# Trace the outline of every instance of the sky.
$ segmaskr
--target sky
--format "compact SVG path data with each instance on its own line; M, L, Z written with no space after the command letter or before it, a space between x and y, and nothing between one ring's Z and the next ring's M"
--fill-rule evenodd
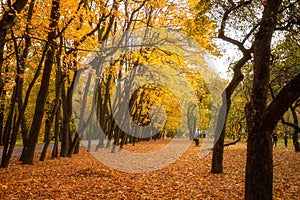
M212 56L210 56L210 62L211 64L216 70L222 79L223 78L228 79L230 80L231 78L230 74L228 72L228 68L230 65L232 63L240 59L242 55L237 48L233 45L220 39L215 39L214 43L215 42L221 52L222 56L218 57Z

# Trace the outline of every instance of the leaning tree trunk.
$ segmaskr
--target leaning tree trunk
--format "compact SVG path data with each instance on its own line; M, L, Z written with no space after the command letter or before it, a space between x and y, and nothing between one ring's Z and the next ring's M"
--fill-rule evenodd
M236 64L233 70L234 74L234 75L231 81L224 91L222 95L222 105L220 111L218 115L218 119L216 128L215 133L215 144L213 150L211 173L223 173L223 157L224 143L227 117L231 104L231 97L234 91L237 87L244 77L241 71L241 69L251 58L251 56L250 51L245 49L244 49L241 44L239 48L243 51L243 56Z
M54 58L56 46L54 40L56 35L56 31L58 24L58 20L60 15L59 12L60 0L52 0L51 17L50 15L51 21L49 25L49 30L48 37L49 47L47 50L45 63L44 70L39 91L36 102L36 106L31 127L27 141L24 148L25 148L24 153L23 164L33 164L33 161L36 144L38 141L38 137L43 117L44 113L44 109L49 87L50 79Z
M251 59L251 48L247 50L244 46L244 43L237 40L233 38L228 37L225 33L226 24L230 14L235 11L236 11L241 7L238 5L231 5L233 6L226 10L224 14L222 19L218 37L221 39L234 45L242 52L243 56L235 65L233 69L233 77L232 79L222 94L222 103L220 111L218 115L218 119L216 128L215 133L215 142L213 150L212 164L211 169L211 173L215 173L217 174L223 172L223 159L224 143L227 117L231 104L231 97L234 91L242 80L243 80L244 76L241 71L242 67ZM245 5L251 3L251 0L243 3Z
M13 94L11 100L11 104L6 122L4 130L4 145L2 155L1 163L1 167L6 168L8 167L9 162L11 155L9 155L9 150L12 148L11 145L15 146L14 141L10 141L12 140L12 136L11 134L14 121L14 116L16 115L15 110L15 108L17 100L17 91L19 86L17 84L15 87L14 85Z
M215 143L213 148L213 152L211 169L211 173L217 174L222 173L223 173L223 160L224 144L226 125L227 116L229 111L229 108L231 103L230 96L232 95L226 95L226 90L222 95L222 105L219 113L218 116L217 124L215 132ZM225 118L224 124L222 119L224 119ZM243 76L240 77L243 78Z
M17 16L17 13L19 13L23 10L26 5L28 1L26 0L15 0L13 4L9 6L4 4L3 6L7 7L7 9L3 10L1 17L0 24L0 91L1 99L6 97L5 96L5 92L6 93L3 89L4 89L5 82L3 79L2 74L2 70L5 58L4 57L5 48L6 40L7 42L6 37L9 31L14 24ZM0 113L1 111L0 118L0 127L1 129L0 134L1 132L0 139L0 144L3 144L4 142L5 133L1 131L3 131L4 116L2 111L4 111L4 102L0 102Z
M0 23L0 92L1 96L3 94L4 82L2 75L2 71L4 60L5 45L7 40L6 39L8 32L14 24L17 16L17 13L19 13L23 10L26 5L28 1L29 0L16 0L11 6L7 5L1 5L7 7L7 9L2 10L1 18ZM3 1L6 2L8 1Z
M45 159L49 144L50 144L51 138L51 130L52 124L55 119L56 114L60 103L59 100L59 95L56 95L56 99L54 101L54 105L51 112L50 116L46 119L45 126L45 139L44 137L45 143L40 157L40 161L44 161Z
M60 104L57 111L55 118L54 133L54 143L52 151L52 155L51 158L53 159L58 157L58 147L60 131L60 116L61 104Z

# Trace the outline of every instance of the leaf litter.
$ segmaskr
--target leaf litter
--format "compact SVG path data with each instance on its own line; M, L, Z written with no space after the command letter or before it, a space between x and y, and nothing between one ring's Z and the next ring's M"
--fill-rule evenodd
M78 155L74 155L70 158L49 159L51 153L47 154L48 158L43 162L38 161L39 154L36 155L34 165L21 165L17 157L14 157L8 169L0 169L0 199L244 199L244 185L246 158L246 142L240 142L235 145L224 148L224 174L213 174L209 173L211 164L211 153L200 159L198 156L200 149L192 144L184 154L173 163L162 169L155 171L144 173L130 173L114 170L104 165L96 159L82 147ZM291 147L287 148L279 145L273 150L274 166L273 199L300 199L300 158L299 153L295 153ZM134 147L128 144L124 148L129 151L138 152L149 152L161 148L169 142L169 139L137 143Z

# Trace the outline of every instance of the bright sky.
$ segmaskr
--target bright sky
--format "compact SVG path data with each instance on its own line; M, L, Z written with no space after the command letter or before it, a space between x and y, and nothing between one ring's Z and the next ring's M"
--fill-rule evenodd
M240 59L242 55L241 54L235 46L231 44L226 42L219 39L216 39L215 42L219 48L223 56L219 57L214 57L213 59L209 59L211 60L211 66L212 64L222 78L231 79L230 75L226 72L228 72L228 68L230 64Z

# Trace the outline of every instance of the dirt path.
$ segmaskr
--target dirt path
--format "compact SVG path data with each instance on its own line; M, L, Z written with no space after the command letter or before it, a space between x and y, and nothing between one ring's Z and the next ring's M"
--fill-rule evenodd
M23 147L22 145L16 145L15 147L12 155L14 156L18 156L21 155ZM42 150L44 146L43 142L42 144L37 144L36 147L35 152L42 152ZM49 144L48 151L52 151L53 147L53 144ZM3 146L1 146L0 149L0 159L2 156L3 150Z

